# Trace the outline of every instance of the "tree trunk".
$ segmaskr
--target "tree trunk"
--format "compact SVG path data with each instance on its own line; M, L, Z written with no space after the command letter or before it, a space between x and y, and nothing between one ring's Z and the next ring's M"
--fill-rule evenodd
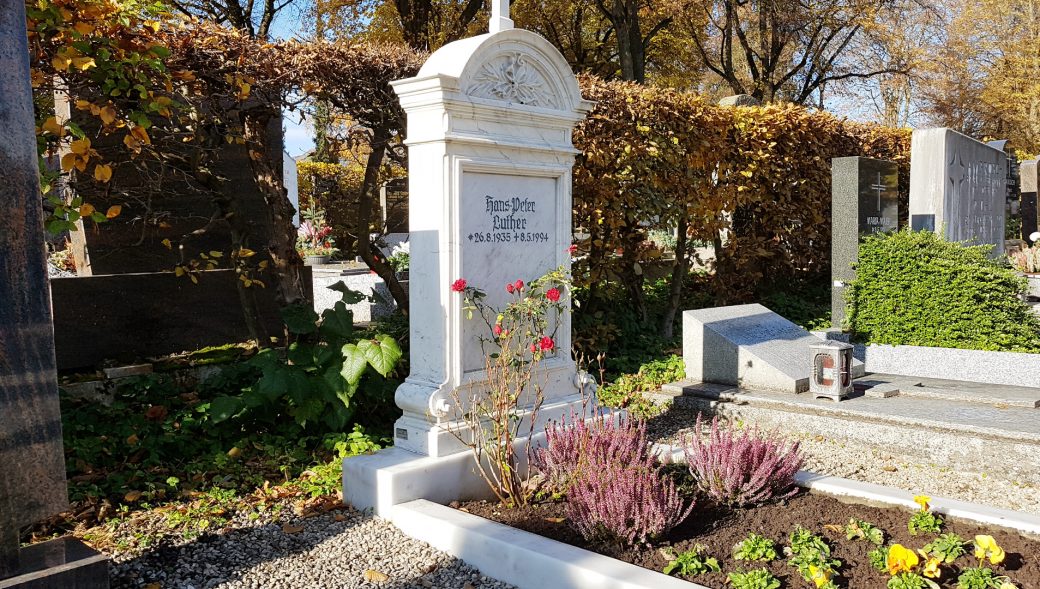
M689 271L689 265L688 246L689 242L688 235L689 220L687 214L682 214L678 221L675 251L675 261L672 268L668 303L661 321L660 333L664 339L669 340L673 337L675 319L682 300L682 293L685 279Z
M630 0L613 0L611 20L615 26L617 37L619 58L623 80L635 82L641 84L645 84L645 53L639 20L638 3Z
M304 277L303 262L296 249L297 232L293 222L295 210L288 197L281 178L280 165L276 168L269 155L267 136L269 124L279 113L265 108L241 110L241 121L243 125L245 141L254 178L267 206L271 231L271 240L268 246L268 253L271 259L271 268L277 288L276 299L283 306L311 302L307 292Z
M366 164L365 173L358 201L357 217L358 233L358 253L370 269L383 279L398 307L406 315L409 309L408 298L394 270L386 261L370 238L370 228L374 203L377 197L379 174L390 138L389 130L384 127L376 127L373 131L369 154Z

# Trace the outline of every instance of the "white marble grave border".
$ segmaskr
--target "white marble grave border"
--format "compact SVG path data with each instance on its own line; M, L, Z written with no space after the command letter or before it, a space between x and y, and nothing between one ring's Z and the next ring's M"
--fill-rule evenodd
M709 589L699 584L688 582L451 508L441 504L455 499L442 498L406 500L390 507L381 513L407 535L425 542L479 569L481 573L524 589L636 589L650 587L664 589ZM803 471L795 476L799 486L821 494L860 503L912 510L918 508L910 491ZM1040 516L951 499L935 497L931 502L933 511L951 517L1013 530L1035 537L1040 535ZM682 459L682 448L668 445L655 445L655 452L676 462ZM443 466L446 458L436 459Z

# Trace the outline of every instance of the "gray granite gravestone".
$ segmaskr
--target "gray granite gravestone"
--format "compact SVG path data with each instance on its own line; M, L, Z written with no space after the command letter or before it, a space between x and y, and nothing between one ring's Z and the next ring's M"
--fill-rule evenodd
M86 567L77 567L78 548L88 549L75 541L56 540L19 551L20 529L68 508L45 250L24 6L22 0L4 0L0 5L0 108L0 209L6 213L5 227L0 233L0 587L64 587L72 589L107 587L107 564L93 553ZM77 581L76 577L93 570L103 578L104 585ZM49 564L62 565L57 575L50 574Z
M1020 212L1022 220L1022 238L1028 240L1030 235L1038 230L1040 226L1040 210L1038 210L1038 159L1023 161L1020 165Z
M684 311L683 316L683 355L686 377L695 381L735 385L752 389L764 389L795 393L808 391L811 372L811 345L824 341L758 303ZM853 377L863 376L863 363L855 361L853 365Z
M947 240L992 246L992 257L997 258L1004 254L1005 211L1008 177L1008 159L1003 151L947 128L917 129L912 135L911 158L910 203L909 207L911 227L915 230L941 231Z
M854 265L858 258L860 237L873 234L898 230L898 165L894 162L861 157L844 157L832 159L832 198L831 209L832 231L832 326L840 329L845 316L845 286L855 278Z

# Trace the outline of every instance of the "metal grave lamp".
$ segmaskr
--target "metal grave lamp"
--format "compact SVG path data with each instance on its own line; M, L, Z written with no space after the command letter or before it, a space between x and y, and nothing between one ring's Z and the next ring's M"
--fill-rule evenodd
M852 376L853 346L842 342L827 340L810 346L812 366L809 390L815 398L824 397L839 401L848 396L853 390Z

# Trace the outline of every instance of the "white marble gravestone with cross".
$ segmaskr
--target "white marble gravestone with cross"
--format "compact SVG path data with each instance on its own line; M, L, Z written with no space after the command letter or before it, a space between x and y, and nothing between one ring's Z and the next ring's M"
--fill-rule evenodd
M548 41L529 31L513 29L505 0L493 1L490 33L451 43L434 52L415 77L392 83L407 114L406 144L409 150L410 306L411 373L395 394L404 416L395 424L394 446L427 456L445 456L463 449L451 430L451 419L459 413L452 403L457 391L484 386L485 357L478 337L488 328L480 319L467 320L461 296L448 288L458 278L486 292L489 306L501 308L507 301L506 283L519 279L527 282L561 266L569 268L572 227L571 171L576 151L572 143L572 127L590 110L565 59ZM580 401L576 367L570 356L570 316L566 314L558 319L556 354L544 361L544 403L541 411L545 418L564 415Z

